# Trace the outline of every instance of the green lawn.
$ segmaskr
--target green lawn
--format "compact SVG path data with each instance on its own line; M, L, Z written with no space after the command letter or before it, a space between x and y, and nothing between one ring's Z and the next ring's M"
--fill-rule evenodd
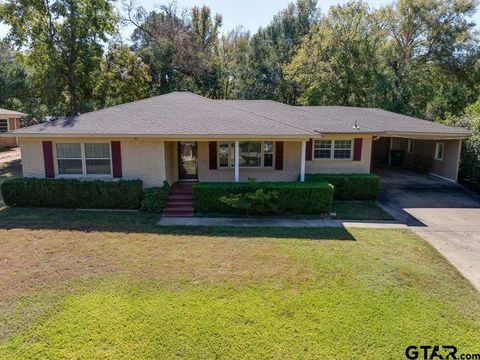
M378 204L374 201L335 201L332 208L332 212L336 213L334 219L345 220L372 220L389 221L394 220L393 217L380 208Z
M331 219L342 220L356 220L361 221L365 220L378 221L390 221L394 220L393 217L380 208L376 201L334 201L332 208L332 212L336 212L336 216L331 217ZM262 216L256 215L244 216L242 217L261 218L279 218L302 219L318 219L320 215L302 215L304 214L290 215L281 214L279 215ZM233 214L205 213L196 213L195 216L200 217L234 218L240 216Z
M138 213L88 212L30 209L4 209L0 214L0 359L54 358L99 359L147 358L158 359L186 358L253 359L402 359L407 346L414 344L454 344L462 352L478 352L480 341L480 296L458 272L424 241L408 230L328 229L161 228L152 224L158 216Z

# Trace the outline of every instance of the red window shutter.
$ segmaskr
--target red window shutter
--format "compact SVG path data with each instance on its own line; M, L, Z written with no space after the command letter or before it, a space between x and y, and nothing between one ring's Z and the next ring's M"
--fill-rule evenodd
M209 169L212 170L216 170L217 168L217 142L209 142Z
M122 168L121 149L121 145L120 141L113 141L111 142L112 160L112 170L113 178L122 178L123 174L122 173Z
M275 145L275 170L283 170L283 166L284 148L284 142L276 142Z
M306 144L306 150L305 159L306 161L310 161L312 160L313 144L313 139L309 139Z
M353 161L361 161L362 147L363 139L361 138L355 138L354 141L354 148Z
M52 142L50 141L43 141L42 143L43 149L44 161L45 173L45 177L48 178L53 178L55 177L54 168L53 155L53 151Z

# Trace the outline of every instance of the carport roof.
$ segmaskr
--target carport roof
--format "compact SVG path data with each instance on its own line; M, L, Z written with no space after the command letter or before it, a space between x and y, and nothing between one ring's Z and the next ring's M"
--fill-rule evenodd
M26 115L28 115L27 114L20 112L4 109L0 108L0 116L8 116L17 118L18 117L22 117Z
M357 122L359 128L366 127L377 133L396 134L401 134L410 133L414 135L428 134L441 136L456 135L463 137L468 136L469 132L466 129L448 126L417 118L375 108L346 107L342 106L306 106L299 108L305 111L316 115L322 118L333 118L339 121L350 123Z
M377 109L338 107L295 107L268 100L212 100L187 92L175 92L83 114L71 118L67 118L19 129L12 136L28 137L33 136L43 137L52 136L66 137L71 136L126 136L145 137L150 136L175 138L196 137L212 138L233 137L258 137L303 138L321 137L323 133L373 134L386 136L392 132L404 132L442 136L459 137L468 136L468 132L462 129L450 127Z

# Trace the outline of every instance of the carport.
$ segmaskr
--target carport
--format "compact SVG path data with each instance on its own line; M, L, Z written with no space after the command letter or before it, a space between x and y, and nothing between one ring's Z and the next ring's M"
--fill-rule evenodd
M398 173L400 178L405 177L410 181L415 178L419 181L426 181L420 175L432 175L451 182L456 182L458 174L462 144L462 138L415 136L411 133L409 137L397 136L380 136L375 138L372 144L372 171L384 176L391 176L388 172ZM407 176L409 170L413 176ZM408 170L408 171L399 171L399 169ZM413 174L417 174L416 178Z

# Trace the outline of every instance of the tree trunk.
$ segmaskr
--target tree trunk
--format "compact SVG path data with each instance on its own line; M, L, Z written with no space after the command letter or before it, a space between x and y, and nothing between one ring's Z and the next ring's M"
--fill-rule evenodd
M69 114L70 116L74 116L78 115L78 101L76 87L76 83L74 77L74 71L75 70L70 67L69 73L65 76L67 84L69 96Z

